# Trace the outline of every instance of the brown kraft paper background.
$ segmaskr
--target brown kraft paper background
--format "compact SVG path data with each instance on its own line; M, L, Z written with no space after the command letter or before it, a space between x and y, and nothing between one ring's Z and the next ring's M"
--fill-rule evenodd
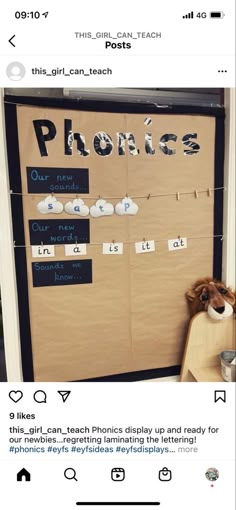
M186 290L196 278L212 274L213 256L213 225L214 192L210 198L207 193L199 194L199 198L195 198L194 190L214 188L214 160L215 118L194 115L151 115L152 125L144 126L145 114L126 114L71 111L23 106L18 106L17 110L22 190L23 195L28 194L26 166L73 168L89 168L90 194L79 195L89 207L97 201L88 197L125 197L126 193L140 206L137 216L111 216L96 218L88 217L90 221L90 243L101 243L101 245L87 245L87 255L78 259L92 259L93 269L93 284L33 287L31 263L39 261L76 260L76 257L64 257L64 246L55 245L56 258L44 259L32 258L30 245L28 219L80 219L77 215L59 214L40 214L37 209L37 203L49 194L23 196L23 203L29 301L34 373L35 381L70 381L147 369L165 367L181 364L188 319L188 313L184 295ZM64 156L64 122L66 118L72 120L73 130L84 134L90 154L87 158L77 154L75 141L72 156ZM49 157L41 157L32 121L36 119L49 119L57 126L57 137L46 143ZM125 156L119 156L116 145L116 132L130 132L134 134L136 145L141 151L137 156L129 155L127 144ZM97 155L93 148L94 134L102 130L112 137L114 145L112 155L104 157ZM198 135L196 142L201 146L198 154L188 156L184 155L183 135L194 132ZM167 240L179 237L209 236L209 239L188 240L188 249L168 251ZM168 146L176 149L176 154L171 156L163 154L159 148L159 140L164 133L173 133L177 135L177 142L168 141ZM150 240L165 240L156 243L156 252L136 255L134 241ZM102 242L125 242L123 255L102 255ZM145 133L153 133L153 147L157 152L153 155L145 154L144 141ZM180 201L173 196L154 198L133 198L150 194L173 193L180 191ZM63 204L74 199L75 194L54 194ZM194 194L181 196L181 192L192 190ZM108 199L115 205L120 199Z

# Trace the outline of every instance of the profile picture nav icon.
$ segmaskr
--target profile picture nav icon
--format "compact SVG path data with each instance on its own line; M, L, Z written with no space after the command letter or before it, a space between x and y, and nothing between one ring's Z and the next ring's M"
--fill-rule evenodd
M119 482L124 480L125 478L125 470L122 468L113 468L111 471L111 479L114 481Z

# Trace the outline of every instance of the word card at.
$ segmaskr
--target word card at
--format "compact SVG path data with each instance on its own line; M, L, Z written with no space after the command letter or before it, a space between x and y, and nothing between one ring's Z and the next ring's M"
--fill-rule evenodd
M65 255L68 256L79 256L86 255L87 253L87 251L86 244L68 244L70 245L65 245Z
M54 257L55 255L55 247L50 245L39 245L37 246L32 246L32 257L35 258L41 258Z
M108 255L122 255L123 253L123 243L103 243L103 254Z
M168 247L169 251L177 250L185 248L187 248L187 238L178 238L176 239L168 240Z
M77 261L66 261L44 262L32 262L33 286L36 287L54 286L67 285L74 285L92 283L92 259Z
M56 194L65 193L81 193L79 194L89 193L89 176L87 168L67 168L33 167L27 167L27 173L28 193L58 193Z
M155 250L155 241L153 240L145 241L147 240L140 242L136 242L135 245L135 252L138 254L143 253L154 252Z

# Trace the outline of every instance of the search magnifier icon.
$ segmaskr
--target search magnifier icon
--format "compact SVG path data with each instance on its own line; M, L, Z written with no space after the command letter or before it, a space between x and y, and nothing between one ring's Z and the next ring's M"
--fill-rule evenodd
M76 477L76 472L74 468L68 468L66 469L65 469L64 473L64 477L69 480L75 479L73 480L77 481L79 480Z

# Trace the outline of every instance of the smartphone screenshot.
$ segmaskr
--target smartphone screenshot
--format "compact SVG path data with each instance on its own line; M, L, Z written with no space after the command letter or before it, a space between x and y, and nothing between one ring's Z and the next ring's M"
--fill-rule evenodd
M62 4L44 0L34 3L27 1L2 4L0 12L0 451L1 507L5 510L52 510L97 510L136 510L140 509L186 510L235 508L235 392L236 370L235 325L236 299L235 268L235 6L233 1L169 2L164 5L152 0L146 4L123 1L95 3L91 0Z

